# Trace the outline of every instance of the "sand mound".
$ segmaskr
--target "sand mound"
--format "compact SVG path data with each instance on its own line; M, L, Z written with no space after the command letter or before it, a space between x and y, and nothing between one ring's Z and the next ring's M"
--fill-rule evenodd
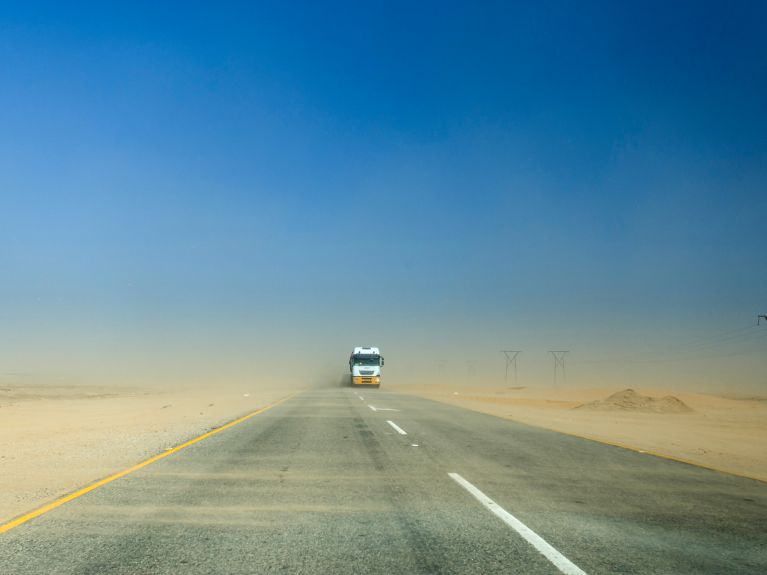
M631 389L628 389L615 393L604 399L585 403L573 409L583 409L605 411L634 411L660 413L688 413L694 411L682 401L673 396L668 396L657 398L642 395Z

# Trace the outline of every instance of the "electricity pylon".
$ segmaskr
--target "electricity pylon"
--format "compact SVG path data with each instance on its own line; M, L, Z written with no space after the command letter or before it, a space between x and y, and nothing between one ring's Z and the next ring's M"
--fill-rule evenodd
M518 350L501 350L504 354L506 359L505 374L505 383L508 384L509 367L511 366L513 369L514 379L515 385L517 382L517 356L522 352Z
M552 350L548 352L554 357L554 383L556 384L558 380L558 372L561 367L562 379L563 383L566 383L565 358L566 354L569 353L569 350Z

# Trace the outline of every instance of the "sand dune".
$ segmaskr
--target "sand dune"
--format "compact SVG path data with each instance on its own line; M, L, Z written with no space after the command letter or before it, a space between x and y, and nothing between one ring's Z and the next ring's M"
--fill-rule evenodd
M508 387L480 387L442 384L387 385L393 391L413 394L533 425L622 445L687 461L710 468L767 481L767 398L739 399L664 389L621 390L600 388Z
M244 387L224 389L219 387L157 391L147 389L88 386L0 386L0 418L3 428L0 441L0 523L88 483L116 472L244 414L275 401L292 391L276 386L260 389Z
M669 395L658 398L641 394L631 389L627 389L612 394L604 399L591 401L575 407L574 409L596 410L603 411L627 411L661 413L689 413L693 411L689 406L675 396Z

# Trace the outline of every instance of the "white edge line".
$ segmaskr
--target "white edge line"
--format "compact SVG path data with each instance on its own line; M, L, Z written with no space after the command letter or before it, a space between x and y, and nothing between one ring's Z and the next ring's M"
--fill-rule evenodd
M375 412L376 410L377 412L377 407L376 409L373 405L369 404L368 403L368 407Z
M523 523L505 510L457 473L448 473L449 476L474 497L486 508L512 528L562 572L567 575L586 575L586 573L578 567Z
M387 423L393 428L400 434L403 435L407 435L407 432L406 432L391 420L387 420Z

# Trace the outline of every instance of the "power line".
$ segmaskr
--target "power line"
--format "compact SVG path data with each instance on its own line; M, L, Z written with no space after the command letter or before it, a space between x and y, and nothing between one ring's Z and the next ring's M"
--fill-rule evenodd
M695 338L686 342L682 342L675 344L675 347L685 348L703 346L711 344L715 344L720 342L750 334L755 330L756 326L753 324L736 329Z
M744 342L754 339L758 339L767 332L758 329L757 325L753 324L736 329L721 332L679 343L667 345L663 351L659 352L646 351L614 358L578 361L579 364L622 363L649 363L681 360L678 355L690 355L717 347ZM693 355L691 359L697 357Z
M690 361L697 361L703 359L712 359L753 355L753 351L748 350L746 351L737 351L721 353L700 353L696 355L691 355L653 359L640 360L636 360L628 363L639 364L660 364L681 362Z

